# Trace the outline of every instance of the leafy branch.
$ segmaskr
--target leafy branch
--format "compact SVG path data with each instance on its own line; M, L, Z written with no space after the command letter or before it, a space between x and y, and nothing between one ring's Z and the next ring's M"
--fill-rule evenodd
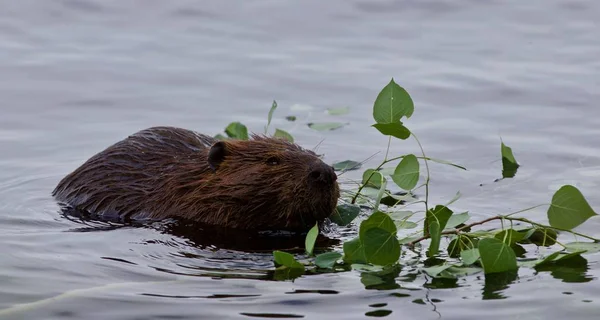
M334 223L345 226L362 216L357 237L343 243L342 252L332 251L315 254L314 245L318 235L318 226L314 226L307 234L305 246L309 259L300 263L291 254L278 251L273 253L279 279L290 279L306 273L306 268L332 271L339 267L345 270L357 269L363 272L389 272L402 263L400 259L402 245L414 249L418 243L428 242L426 257L435 257L440 261L438 265L421 266L421 270L431 276L457 277L477 271L482 271L486 274L513 272L523 265L538 266L572 258L587 252L600 251L600 239L572 230L597 214L589 205L582 193L575 186L565 185L558 189L553 195L547 211L549 226L517 215L548 204L541 204L503 215L497 215L478 221L468 223L471 217L468 212L454 213L450 206L461 197L459 191L451 201L443 205L431 204L430 162L453 166L463 170L467 169L449 161L428 157L418 137L405 126L404 122L410 118L414 111L414 103L407 91L392 80L380 91L373 105L373 127L389 138L384 158L377 166L365 170L355 190L344 190L343 199L330 219ZM522 245L531 245L549 247L559 245L561 249L535 261L525 264L517 260L515 250ZM500 140L503 179L512 178L517 174L519 166L511 148ZM390 157L390 148L393 141L410 139L414 138L419 147L420 155L408 154ZM247 138L247 129L239 123L231 123L225 131L229 138ZM333 165L336 170L356 170L363 164L348 160ZM563 243L558 241L559 232L592 241ZM502 228L489 231L471 229L494 221L499 221ZM447 247L448 257L440 255L442 240L445 236L451 240ZM402 239L398 238L399 231L417 228L420 223L421 229ZM424 187L425 200L414 199L410 195ZM368 198L370 209L365 212L356 203ZM396 187L406 192L407 196L397 196L387 186ZM266 133L277 104L274 102L269 112ZM275 134L294 140L287 132L277 129ZM421 177L420 160L424 165L424 183L418 184ZM524 223L530 227L517 229L514 223ZM414 216L423 212L425 216L413 221L409 220ZM423 206L424 210L406 210L416 205ZM345 109L328 113L337 115L345 113ZM386 166L397 162L395 168Z

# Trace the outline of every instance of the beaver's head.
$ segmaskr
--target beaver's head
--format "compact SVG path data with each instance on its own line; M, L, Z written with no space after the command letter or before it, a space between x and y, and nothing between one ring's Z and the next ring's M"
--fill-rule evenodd
M314 152L282 139L253 135L250 140L229 140L217 142L211 146L207 156L207 161L213 173L206 181L208 189L215 197L215 209L221 211L220 219L225 219L229 225L245 228L263 228L305 230L310 228L317 222L329 217L334 211L339 197L339 189L336 175L332 167L323 162Z

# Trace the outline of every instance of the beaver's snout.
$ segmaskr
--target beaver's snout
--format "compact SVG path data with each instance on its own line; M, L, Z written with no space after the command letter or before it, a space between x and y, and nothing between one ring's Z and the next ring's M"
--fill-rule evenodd
M310 180L316 183L320 184L331 185L337 180L337 176L334 171L332 167L320 161L312 165L312 170L309 175Z

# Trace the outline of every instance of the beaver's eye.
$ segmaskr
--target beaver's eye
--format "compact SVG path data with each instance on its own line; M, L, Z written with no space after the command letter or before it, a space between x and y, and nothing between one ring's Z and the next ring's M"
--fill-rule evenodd
M266 161L267 164L270 165L277 165L281 162L280 161L277 157L269 157Z

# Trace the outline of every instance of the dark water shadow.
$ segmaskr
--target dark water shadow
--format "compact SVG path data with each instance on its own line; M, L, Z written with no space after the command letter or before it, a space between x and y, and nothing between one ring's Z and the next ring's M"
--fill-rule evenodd
M578 255L570 258L547 264L535 267L536 272L549 272L554 278L567 283L583 283L593 281L594 277L587 274L589 268L587 259Z
M275 230L267 231L243 230L233 230L216 226L184 221L170 221L172 222L162 224L160 228L154 228L160 231L180 237L188 240L198 247L204 248L209 247L215 247L224 249L248 252L258 252L263 253L275 250L284 250L288 252L303 253L304 251L306 232L301 233ZM340 243L339 240L320 235L317 240L315 247L319 249L329 248Z
M366 271L361 272L360 276L361 282L364 286L366 290L392 290L401 288L400 284L396 281L402 271L402 267L399 263L391 266L383 268L382 270L370 272Z
M510 286L510 284L514 283L518 276L518 271L512 271L510 272L494 273L485 275L485 283L483 289L482 295L482 299L485 300L508 299L509 298L501 293Z

